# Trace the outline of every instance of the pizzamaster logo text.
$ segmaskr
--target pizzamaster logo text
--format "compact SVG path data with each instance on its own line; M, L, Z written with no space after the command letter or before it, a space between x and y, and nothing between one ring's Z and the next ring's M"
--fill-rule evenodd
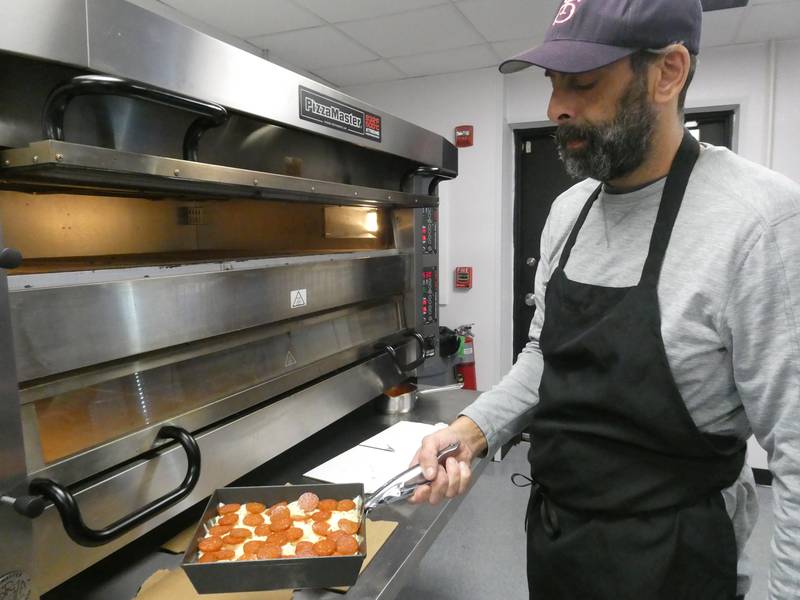
M309 96L305 96L305 110L309 113L335 121L348 126L361 129L362 125L362 117L358 115L342 110L334 106L319 103Z

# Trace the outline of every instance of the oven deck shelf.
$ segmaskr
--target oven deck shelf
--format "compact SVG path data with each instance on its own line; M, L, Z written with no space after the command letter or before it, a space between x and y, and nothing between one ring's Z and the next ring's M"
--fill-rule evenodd
M316 180L157 156L127 152L54 140L32 142L26 147L0 151L0 182L6 189L61 193L95 193L156 198L198 198L219 199L248 198L365 206L387 206L417 208L438 205L438 197Z

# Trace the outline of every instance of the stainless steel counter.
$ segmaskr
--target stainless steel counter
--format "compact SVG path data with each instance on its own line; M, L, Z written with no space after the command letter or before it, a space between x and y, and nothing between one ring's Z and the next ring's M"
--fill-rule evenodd
M399 421L407 420L431 423L449 422L467 405L477 397L477 392L461 390L435 393L420 398L413 412L406 415L389 416L377 414L370 403L311 437L234 483L238 485L268 485L311 482L303 473ZM352 600L389 600L394 599L412 576L425 553L464 498L446 500L437 506L415 506L405 503L378 508L371 516L375 519L397 521L399 525L345 597ZM159 546L184 527L196 521L202 511L202 505L198 506L140 539L140 540L43 596L43 600L64 600L79 597L85 600L106 600L110 598L132 598L143 581L158 568L174 568L180 564L180 557L159 551ZM342 598L342 594L318 590L295 591L294 600L332 600ZM473 478L479 477L489 459L483 459L474 465Z

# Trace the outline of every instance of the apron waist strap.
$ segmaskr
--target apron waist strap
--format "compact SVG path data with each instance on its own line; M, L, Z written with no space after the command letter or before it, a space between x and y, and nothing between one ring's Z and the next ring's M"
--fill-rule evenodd
M542 484L534 478L516 472L511 479L516 487L531 487L531 492L525 518L525 530L527 531L530 515L538 509L539 517L545 532L550 539L557 539L562 531L557 510L580 519L586 519L594 517L617 518L622 519L634 517L651 517L666 513L676 512L694 505L698 502L713 495L702 496L683 503L650 510L624 512L610 511L589 511L567 507L553 501Z
M525 519L525 530L527 531L529 521L529 517L532 511L538 507L541 521L546 534L551 539L555 539L559 536L561 531L557 514L549 498L545 492L543 486L534 478L530 478L519 473L512 474L511 479L515 486L520 487L532 487L531 494ZM525 480L520 484L519 479Z
M534 481L532 482L531 505L531 509L535 509L538 506L541 522L546 535L551 539L557 539L561 532L558 516L548 496L543 490L541 485Z

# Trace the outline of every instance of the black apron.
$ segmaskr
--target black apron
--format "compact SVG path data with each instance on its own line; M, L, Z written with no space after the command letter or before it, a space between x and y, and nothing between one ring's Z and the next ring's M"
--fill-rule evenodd
M563 273L578 234L600 191L599 187L583 207L546 289L545 316L540 342L544 363L539 403L533 411L530 428L532 440L530 456L533 484L528 513L528 573L530 597L536 600L732 600L736 594L737 552L732 524L727 514L720 491L734 483L744 464L745 442L736 438L702 433L696 428L673 378L662 339L657 284L670 236L693 168L699 154L699 145L687 131L667 178L640 283L631 288L608 288L570 281Z

